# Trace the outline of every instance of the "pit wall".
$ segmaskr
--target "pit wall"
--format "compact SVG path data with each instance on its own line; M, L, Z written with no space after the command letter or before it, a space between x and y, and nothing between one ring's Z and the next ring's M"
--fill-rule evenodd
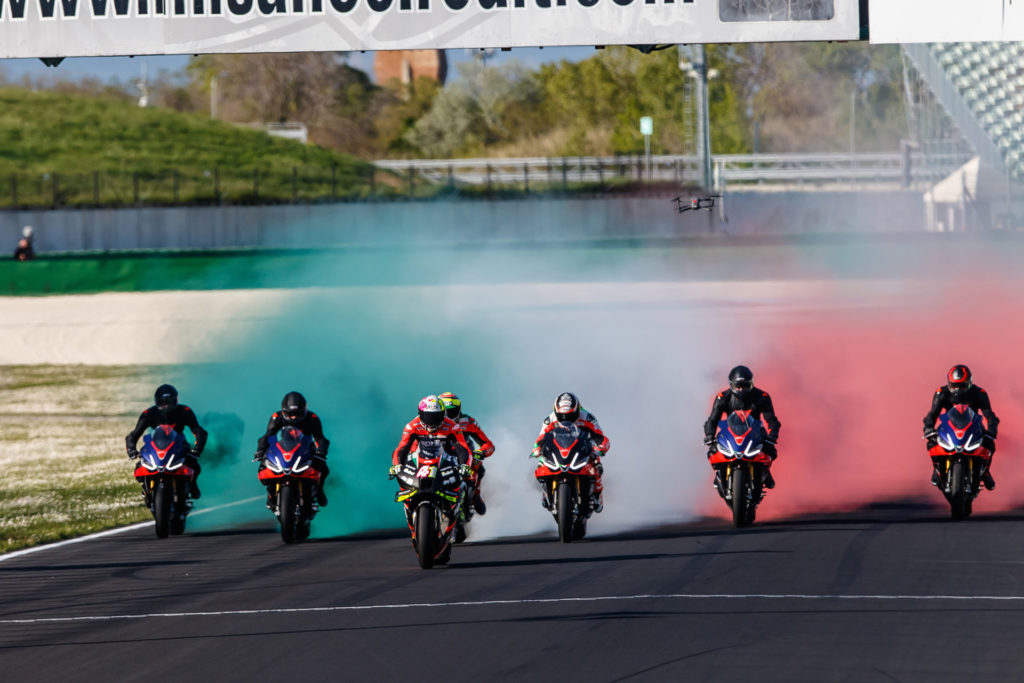
M25 224L34 226L38 252L114 251L144 249L275 248L349 245L386 246L441 242L580 240L717 235L773 235L833 233L924 232L924 204L920 192L729 192L713 210L678 213L671 196L641 197L534 198L503 200L450 200L344 203L303 205L93 209L0 212L0 248L13 250Z

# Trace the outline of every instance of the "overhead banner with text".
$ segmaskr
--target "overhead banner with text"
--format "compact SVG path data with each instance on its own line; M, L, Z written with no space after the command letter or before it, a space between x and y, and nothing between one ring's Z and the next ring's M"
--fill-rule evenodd
M870 19L870 39L872 43L972 42L999 41L1024 41L1024 0L928 0L870 0L868 15Z
M860 30L858 0L0 0L0 58L172 54L377 50L586 45L856 40Z

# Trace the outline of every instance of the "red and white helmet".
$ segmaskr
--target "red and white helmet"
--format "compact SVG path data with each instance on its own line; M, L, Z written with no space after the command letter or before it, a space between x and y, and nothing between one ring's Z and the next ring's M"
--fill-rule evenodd
M558 421L563 422L576 422L580 416L580 404L578 399L573 393L565 392L558 396L555 400L553 408Z

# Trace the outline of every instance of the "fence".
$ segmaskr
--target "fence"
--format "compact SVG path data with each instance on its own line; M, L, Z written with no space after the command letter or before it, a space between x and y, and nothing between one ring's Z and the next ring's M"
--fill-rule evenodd
M481 196L544 193L580 193L621 189L634 190L646 184L698 187L699 157L657 154L648 161L641 154L606 157L422 160L382 160L363 165L330 167L170 169L157 171L13 173L0 177L0 209L123 207L184 205L240 205L431 197L447 195ZM871 154L784 154L714 155L713 160L715 188L757 185L799 186L827 189L841 187L926 188L970 158L966 150L906 149L902 152Z

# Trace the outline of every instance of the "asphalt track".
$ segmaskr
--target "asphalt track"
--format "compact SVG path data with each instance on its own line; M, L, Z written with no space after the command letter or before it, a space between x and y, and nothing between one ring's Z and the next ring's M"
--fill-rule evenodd
M0 669L5 680L304 680L527 680L609 681L722 680L857 681L1020 680L1024 674L1024 513L987 514L954 524L941 508L905 501L871 506L847 513L780 520L737 531L720 521L643 530L563 545L550 536L457 546L449 567L420 571L407 538L391 535L333 538L286 547L269 528L240 529L157 540L149 527L0 561Z

